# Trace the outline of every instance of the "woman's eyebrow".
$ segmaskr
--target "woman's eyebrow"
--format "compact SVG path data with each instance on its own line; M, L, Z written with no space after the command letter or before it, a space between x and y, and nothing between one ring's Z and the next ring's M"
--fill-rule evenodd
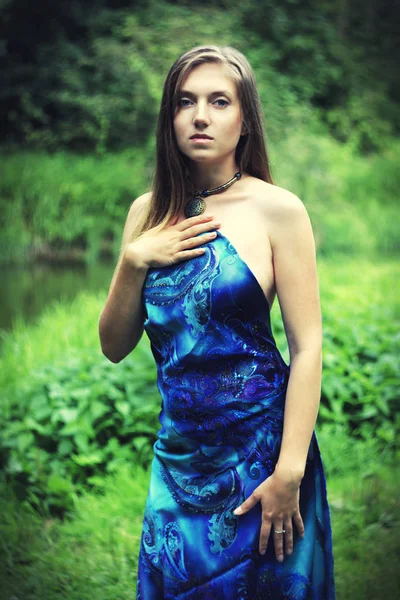
M179 97L183 96L187 96L191 97L196 98L196 94L193 93L187 90L182 90L177 93ZM227 98L231 98L230 94L226 91L215 91L211 93L210 92L209 97L210 97L223 95L229 97Z

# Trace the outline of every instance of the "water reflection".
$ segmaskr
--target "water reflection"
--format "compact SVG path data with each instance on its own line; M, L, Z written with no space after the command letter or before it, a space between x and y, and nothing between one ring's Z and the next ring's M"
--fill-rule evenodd
M91 265L71 263L59 264L36 264L24 266L0 265L1 288L0 299L0 329L11 330L16 317L22 317L24 321L29 322L35 319L49 303L55 300L71 301L81 291L97 292L101 290L107 293L115 265L113 261Z

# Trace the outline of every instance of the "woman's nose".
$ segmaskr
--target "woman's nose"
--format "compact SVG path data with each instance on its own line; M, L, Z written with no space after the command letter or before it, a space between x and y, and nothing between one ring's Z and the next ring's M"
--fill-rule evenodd
M194 121L199 122L208 122L209 120L208 106L206 104L198 102L195 112Z

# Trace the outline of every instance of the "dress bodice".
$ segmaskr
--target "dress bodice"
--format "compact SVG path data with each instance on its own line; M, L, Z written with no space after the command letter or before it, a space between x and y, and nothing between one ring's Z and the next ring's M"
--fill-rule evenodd
M143 288L143 299L146 317L144 325L158 369L158 385L163 401L160 423L166 426L159 431L159 436L167 444L190 444L191 438L209 444L217 443L223 432L240 434L240 423L244 424L250 413L276 420L282 426L284 395L288 381L289 367L284 361L276 345L271 326L269 305L255 276L227 237L217 231L216 238L204 244L205 252L197 257L167 267L149 268ZM166 427L173 422L174 428Z

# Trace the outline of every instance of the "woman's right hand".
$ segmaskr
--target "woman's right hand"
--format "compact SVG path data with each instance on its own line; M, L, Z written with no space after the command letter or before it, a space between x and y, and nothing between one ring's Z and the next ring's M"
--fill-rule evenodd
M177 224L177 216L162 230L151 229L143 233L133 242L127 245L125 252L125 257L128 262L138 268L145 269L152 267L169 266L200 255L205 251L200 246L216 237L216 232L210 230L220 227L220 223L213 219L213 215L203 214L185 219ZM210 232L203 235L197 235L205 232Z

